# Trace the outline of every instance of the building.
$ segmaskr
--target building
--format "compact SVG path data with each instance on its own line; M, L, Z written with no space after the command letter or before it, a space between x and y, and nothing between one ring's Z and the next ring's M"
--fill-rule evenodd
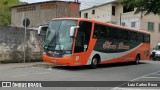
M154 48L159 42L160 44L160 16L152 14L146 15L140 14L142 13L136 14L134 14L135 8L127 8L122 5L116 1L113 1L111 2L96 6L82 10L81 11L81 17L83 18L87 18L96 20L108 23L111 23L124 26L138 29L143 30L145 30L151 32L151 48Z
M79 17L80 3L76 2L72 2L58 1L46 1L48 2L43 2L28 4L23 5L15 6L11 8L12 10L12 14L11 18L12 26L21 27L23 27L23 24L22 23L24 18L29 18L30 20L30 26L28 27L36 27L40 25L47 24L49 23L52 18L56 18L69 17Z

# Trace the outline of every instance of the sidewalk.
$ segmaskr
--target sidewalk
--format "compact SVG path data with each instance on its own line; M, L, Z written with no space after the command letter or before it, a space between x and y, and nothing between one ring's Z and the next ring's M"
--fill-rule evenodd
M27 63L14 63L4 64L0 64L0 69L8 69L19 68L32 67L37 67L41 66L44 67L55 66L53 64L42 62L31 62Z

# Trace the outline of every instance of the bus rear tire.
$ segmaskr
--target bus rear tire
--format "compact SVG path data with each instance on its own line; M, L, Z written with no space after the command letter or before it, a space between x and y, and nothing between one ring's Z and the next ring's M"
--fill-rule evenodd
M135 61L134 62L135 64L139 64L140 62L140 57L141 56L137 55Z
M98 58L94 57L93 58L91 62L91 65L89 66L92 70L93 69L97 68L97 66L99 63L99 62Z

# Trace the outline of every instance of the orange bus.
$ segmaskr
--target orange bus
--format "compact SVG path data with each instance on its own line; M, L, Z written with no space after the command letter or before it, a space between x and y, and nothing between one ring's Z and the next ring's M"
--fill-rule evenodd
M91 68L96 68L98 64L102 64L120 62L130 62L130 61L135 63L138 64L140 60L149 60L150 58L150 33L143 30L138 30L107 23L97 21L88 19L80 18L56 18L58 19L53 19L50 23L47 31L45 40L44 45L43 60L46 62L52 63L58 65L73 66L90 65Z

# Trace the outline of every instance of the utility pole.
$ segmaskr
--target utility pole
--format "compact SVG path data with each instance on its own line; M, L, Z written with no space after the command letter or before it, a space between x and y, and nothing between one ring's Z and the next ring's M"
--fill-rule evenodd
M79 0L75 0L75 2L79 2Z
M120 13L120 27L121 25L121 21L122 13Z
M30 20L28 18L24 18L23 23L24 29L25 27L24 40L24 61L23 61L25 64L26 60L26 30L30 23Z

